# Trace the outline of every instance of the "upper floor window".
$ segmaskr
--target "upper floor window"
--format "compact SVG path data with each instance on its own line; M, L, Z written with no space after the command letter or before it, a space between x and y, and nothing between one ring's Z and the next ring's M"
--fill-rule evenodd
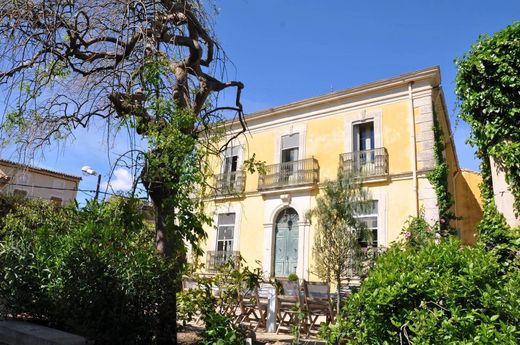
M288 162L297 161L299 156L299 133L294 133L294 134L282 136L281 141L281 162L283 163Z
M353 144L354 151L362 151L371 150L375 148L374 141L374 122L367 122L363 123L354 125L353 137L354 139L354 146Z
M222 172L224 173L228 173L235 172L238 170L238 164L239 148L240 147L236 146L235 147L231 147L226 150L224 159Z

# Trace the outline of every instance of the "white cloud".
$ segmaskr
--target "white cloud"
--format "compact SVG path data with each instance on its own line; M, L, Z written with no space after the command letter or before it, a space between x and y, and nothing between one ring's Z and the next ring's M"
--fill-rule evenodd
M125 169L121 168L116 168L108 186L114 191L127 191L131 189L133 184L133 180L131 175L129 171ZM108 183L104 183L104 187L105 189Z

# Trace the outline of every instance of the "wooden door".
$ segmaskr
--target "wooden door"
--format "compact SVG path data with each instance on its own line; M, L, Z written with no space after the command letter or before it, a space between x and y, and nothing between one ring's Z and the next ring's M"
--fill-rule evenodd
M298 261L298 239L299 235L298 222L299 217L297 213L294 209L291 208L283 210L277 218L275 233L275 244L274 272L276 277L285 277L292 273L296 273L296 269Z

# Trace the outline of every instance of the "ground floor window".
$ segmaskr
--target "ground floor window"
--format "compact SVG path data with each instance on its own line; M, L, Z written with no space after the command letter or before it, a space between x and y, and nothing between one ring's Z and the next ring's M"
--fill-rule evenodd
M216 251L221 252L229 252L233 251L233 245L235 221L235 213L227 213L225 214L220 214L218 218L217 239L216 247Z
M372 238L372 245L377 248L378 244L378 200L372 200L368 202L367 207L363 207L363 210L359 212L356 216L357 219L364 223L367 229L371 232Z
M219 214L218 218L216 240L216 246L215 251L207 251L207 267L208 271L214 271L231 260L236 260L237 258L233 249L235 222L235 213L227 213L223 214Z

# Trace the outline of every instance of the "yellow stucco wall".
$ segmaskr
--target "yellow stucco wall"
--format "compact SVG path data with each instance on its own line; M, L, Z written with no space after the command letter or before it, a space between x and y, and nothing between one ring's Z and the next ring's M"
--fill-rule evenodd
M401 102L392 104L383 107L383 145L387 148L389 157L389 164L390 174L408 172L412 171L411 148L411 135L410 131L411 125L410 126L411 120L408 115L408 104L406 100Z
M345 115L337 115L329 117L310 121L307 123L306 154L308 158L313 157L317 158L320 166L320 181L335 179L336 178L339 165L339 154L344 153L345 131Z
M247 174L245 192L239 197L215 199L208 203L209 212L233 212L240 213L233 251L239 251L250 267L256 267L256 261L265 261L269 252L265 249L273 246L273 226L276 216L274 204L281 205L285 195L293 195L293 201L287 202L290 207L298 208L300 222L304 222L305 212L315 206L317 194L325 181L335 179L340 163L339 156L346 151L348 136L348 126L355 119L380 115L380 146L387 148L389 164L389 176L365 181L365 185L379 203L378 225L383 229L384 235L379 238L381 245L388 246L398 238L406 220L428 201L431 209L431 197L420 199L420 191L432 189L425 175L434 163L428 157L433 155L432 146L425 137L432 131L431 123L432 117L428 107L432 102L434 90L422 91L414 108L414 118L422 117L420 121L412 127L412 119L409 113L411 103L403 92L407 88L401 88L399 97L392 101L387 100L345 111L338 111L336 107L342 103L330 103L330 111L323 113L328 105L321 104L302 109L293 107L285 114L278 114L274 110L262 120L254 120L249 132L241 142L244 160L255 154L258 161L265 161L268 166L280 161L280 136L292 133L304 133L303 158L316 158L320 167L320 183L303 191L289 188L282 191L258 191L258 173ZM478 176L467 172L455 173L459 170L454 149L449 138L449 125L444 119L444 109L441 101L439 107L442 128L446 138L446 159L450 168L449 189L457 199L456 212L465 218L457 222L457 228L461 229L463 242L471 243L471 232L481 215L477 200L469 197L477 192ZM304 233L306 244L303 248L304 252L299 252L299 261L305 261L307 270L301 278L314 279L312 246L314 234L314 226L300 225L300 237ZM423 138L416 146L416 154L422 157L421 163L413 161L412 128ZM215 250L216 230L210 227L207 240L204 246L206 250ZM412 172L415 165L417 169L417 192ZM385 91L378 95L387 97L391 92ZM299 201L294 201L297 195L301 195ZM271 267L262 267L268 272ZM432 203L435 210L436 198ZM221 170L217 165L215 171Z
M460 231L461 240L467 244L475 244L475 232L476 226L482 217L483 211L483 206L479 186L482 181L482 177L477 173L472 171L462 170L456 175L454 183L455 181L456 215L462 218L456 221L456 226Z
M404 223L415 210L415 197L413 191L412 171L410 120L408 120L408 101L400 101L366 109L366 113L381 112L381 144L388 150L390 178L383 180L367 182L366 187L380 200L379 204L386 216L379 220L386 232L383 245L388 245L398 238ZM276 155L277 141L283 135L291 131L291 126L305 129L305 158L315 157L319 161L320 171L320 183L336 178L339 165L339 155L345 152L346 140L353 140L345 137L348 117L359 115L359 111L352 111L319 118L293 122L289 125L280 126L263 130L252 130L243 142L244 151L243 155L246 160L254 153L259 161L265 161L269 166L279 159ZM208 212L213 213L226 212L230 210L240 213L239 238L234 240L240 244L232 250L238 250L249 265L255 267L258 260L263 261L266 243L264 224L266 220L266 203L265 196L258 192L258 173L247 174L244 196L230 200L225 198L214 201L208 208ZM314 229L311 225L306 236L310 244L304 254L310 271L308 278L312 278L313 263L312 246L314 234ZM209 228L207 242L202 246L209 251L215 250L216 236L216 228ZM308 209L315 206L315 196L319 188L311 192ZM220 171L220 160L215 160L215 171ZM305 214L300 214L300 219L303 220ZM216 206L218 211L214 212Z

